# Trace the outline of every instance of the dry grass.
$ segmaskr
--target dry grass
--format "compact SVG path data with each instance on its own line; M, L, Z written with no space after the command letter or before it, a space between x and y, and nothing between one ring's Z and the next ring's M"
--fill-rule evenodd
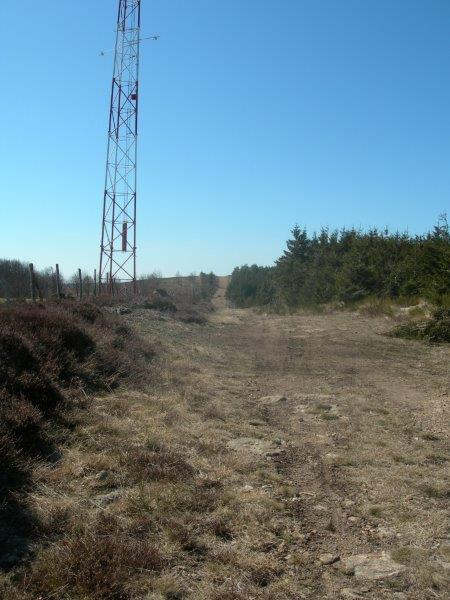
M38 553L33 562L31 571L25 573L21 578L20 592L16 591L19 598L35 598L38 593L46 597L92 598L92 600L118 600L128 596L132 593L145 590L139 583L142 573L150 574L160 572L163 566L163 559L159 550L143 535L139 537L130 532L118 519L100 514L97 520L87 526L77 522L73 529L65 529L63 537Z
M8 600L55 599L65 600L286 600L338 598L343 587L365 587L317 560L323 552L341 555L387 550L408 567L407 575L395 581L370 582L363 596L369 600L393 598L393 592L404 592L410 600L446 597L438 585L437 549L443 532L445 454L439 396L443 375L441 348L405 349L404 342L377 335L381 322L352 315L273 317L238 311L217 312L205 328L171 319L162 320L143 308L123 317L123 327L134 326L160 349L151 366L152 384L129 385L107 394L93 394L68 435L56 443L59 454L53 465L43 461L28 472L30 493L26 504L40 530L31 560L0 575L0 596ZM423 380L415 364L420 360L426 370ZM284 402L271 394L285 395Z
M103 316L99 310L88 305L72 305L65 306L17 306L0 310L0 460L2 467L0 478L0 489L2 500L0 507L0 543L3 548L0 565L8 567L27 555L33 538L39 533L40 525L27 501L26 493L32 489L31 475L33 466L40 461L54 462L58 460L61 444L69 438L86 398L86 391L109 391L128 376L147 373L147 362L153 351L144 344L140 346L130 341L130 331L121 324Z

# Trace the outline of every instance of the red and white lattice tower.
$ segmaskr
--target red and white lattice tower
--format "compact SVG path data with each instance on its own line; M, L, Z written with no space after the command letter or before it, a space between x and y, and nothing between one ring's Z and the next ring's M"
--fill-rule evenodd
M136 211L137 189L137 149L138 127L140 35L141 0L119 0L114 66L111 92L105 184L103 206L99 278L100 291L114 292L127 289L136 292Z

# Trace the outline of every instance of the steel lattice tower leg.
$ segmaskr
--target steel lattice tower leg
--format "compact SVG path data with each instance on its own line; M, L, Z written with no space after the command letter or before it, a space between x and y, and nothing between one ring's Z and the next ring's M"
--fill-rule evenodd
M136 240L137 154L139 84L140 19L141 9L141 0L119 0L114 65L111 93L103 212L99 277L100 290L108 289L112 293L121 282L129 282L136 293ZM120 284L120 290L126 287Z

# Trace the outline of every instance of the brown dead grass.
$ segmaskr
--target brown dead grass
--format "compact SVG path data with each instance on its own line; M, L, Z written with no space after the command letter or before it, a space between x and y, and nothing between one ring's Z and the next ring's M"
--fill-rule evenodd
M217 312L206 327L156 318L143 309L123 318L161 349L152 366L152 383L139 389L132 385L106 395L93 395L68 439L59 445L62 454L54 464L41 464L33 469L28 507L40 524L41 540L31 561L0 578L0 591L6 599L119 600L286 600L339 598L341 588L353 588L369 600L390 599L396 591L411 599L444 598L437 559L444 528L445 459L444 438L441 398L445 376L442 349L421 348L380 336L385 321L350 314L268 317L245 311ZM407 567L407 574L395 581L361 584L318 561L322 553L344 555L387 550ZM264 399L274 394L285 396L287 401Z
M0 462L2 466L0 477L0 544L2 548L0 567L10 567L29 554L32 540L39 534L40 526L27 500L27 494L33 488L31 477L33 466L42 460L52 463L58 460L61 445L69 437L87 397L85 392L108 391L117 386L119 382L138 375L148 377L148 360L154 352L145 344L139 345L131 339L130 330L121 323L105 317L98 309L89 305L62 305L5 307L0 312Z
M36 593L46 596L85 598L96 600L119 600L140 589L139 581L144 571L147 575L161 571L163 564L163 559L159 550L144 536L139 537L127 530L119 520L108 516L100 515L97 520L86 527L77 522L73 530L65 530L62 538L37 554L32 566L31 572L26 572L21 581L21 597L36 598Z

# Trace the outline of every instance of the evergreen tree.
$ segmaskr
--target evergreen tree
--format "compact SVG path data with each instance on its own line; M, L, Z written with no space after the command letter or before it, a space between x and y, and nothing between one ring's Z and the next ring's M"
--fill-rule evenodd
M334 300L354 301L371 296L396 298L402 296L422 296L437 304L448 302L450 290L450 237L446 215L442 215L431 233L421 236L411 236L406 233L391 233L374 229L364 232L353 229L330 232L325 228L311 237L297 225L291 231L291 237L286 243L286 248L274 267L243 266L234 270L227 291L227 297L235 306L250 306L282 303L292 309L303 306L328 302Z

